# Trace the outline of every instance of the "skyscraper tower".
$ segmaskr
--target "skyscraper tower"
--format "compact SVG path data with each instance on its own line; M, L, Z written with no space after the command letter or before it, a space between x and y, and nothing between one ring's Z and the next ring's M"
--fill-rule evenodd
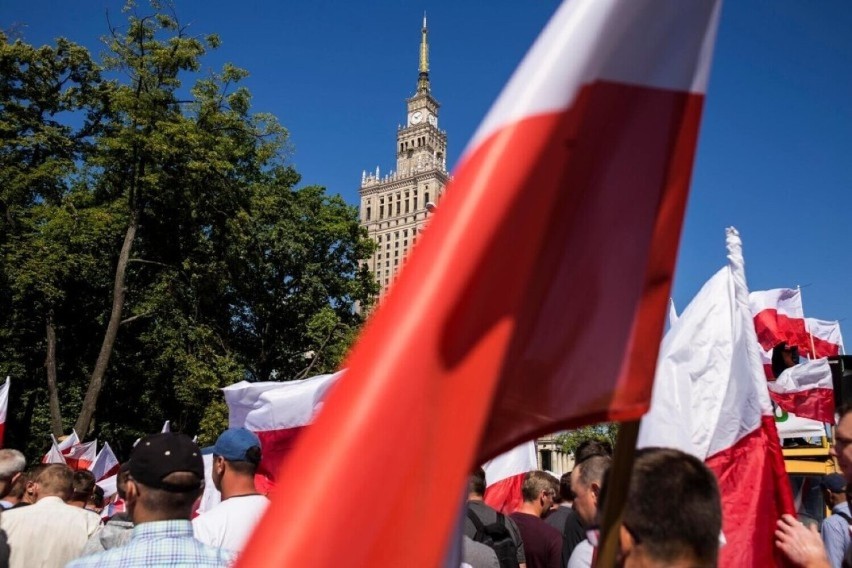
M438 110L440 106L431 93L429 75L429 51L427 22L424 14L419 53L419 70L416 91L406 102L407 112L405 125L398 128L396 146L396 170L382 176L379 167L372 173L363 172L360 189L360 210L361 222L378 247L367 263L384 293L393 281L407 253L412 247L429 214L429 208L438 202L449 179L446 167L446 133L438 128Z

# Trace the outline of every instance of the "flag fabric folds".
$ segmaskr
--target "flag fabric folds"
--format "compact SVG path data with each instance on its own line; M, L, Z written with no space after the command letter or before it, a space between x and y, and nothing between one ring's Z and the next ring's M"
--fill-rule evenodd
M258 481L264 491L271 489L282 460L289 453L305 426L309 425L321 408L327 391L344 372L320 375L302 380L279 382L261 382L251 383L243 381L222 389L229 408L229 427L244 427L254 432L262 442L262 460L258 470Z
M89 469L97 456L97 440L76 444L62 452L66 462L73 470L80 470Z
M827 423L834 424L835 405L834 400L834 393L831 370L827 359L823 358L812 361L806 361L787 369L775 380L767 383L772 400L783 409L800 417Z
M2 387L0 387L0 448L3 448L5 428L8 412L8 404L10 384L10 379L8 376Z
M108 443L104 443L103 447L98 453L94 460L88 468L94 474L96 482L102 481L109 477L117 474L120 468L120 464Z
M515 512L523 500L521 490L525 474L529 471L537 469L536 449L534 441L528 441L483 464L486 481L486 490L484 496L484 501L493 508L505 514Z
M271 506L238 564L242 566L283 565L329 566L339 564L339 550L346 549L348 565L439 565L449 547L463 488L470 468L538 435L592 422L636 419L647 409L686 201L719 10L716 0L575 0L560 6L486 117L461 158L448 189L400 276L371 318L347 360L348 372L329 395L321 415L299 440L286 462ZM355 491L337 491L342 476ZM309 544L335 541L334 548Z
M51 447L46 454L42 457L41 463L46 464L51 464L55 463L64 464L66 463L65 458L62 453L58 446L54 440L51 445Z
M772 407L761 365L757 340L749 307L740 239L736 231L728 229L729 263L705 284L664 339L660 352L650 412L642 419L638 443L640 447L661 446L681 449L705 461L719 481L723 508L723 530L727 543L721 550L720 566L771 566L776 564L773 537L776 520L784 513L794 514L792 495L786 474Z
M805 318L806 326L811 336L814 346L814 358L819 358L837 355L844 354L844 350L839 321L829 321L812 318Z
M810 344L806 330L800 289L793 289L782 288L769 290L752 292L749 297L749 305L754 318L754 324L758 340L763 349L771 351L778 343L785 342L791 346L799 346L801 354L806 355L809 351Z

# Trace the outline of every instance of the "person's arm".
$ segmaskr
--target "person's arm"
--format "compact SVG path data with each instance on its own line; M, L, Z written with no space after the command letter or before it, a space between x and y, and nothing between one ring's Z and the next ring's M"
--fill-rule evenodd
M793 564L802 568L831 568L823 543L815 527L806 527L792 515L785 514L777 522L777 529L775 533L777 547L787 558Z

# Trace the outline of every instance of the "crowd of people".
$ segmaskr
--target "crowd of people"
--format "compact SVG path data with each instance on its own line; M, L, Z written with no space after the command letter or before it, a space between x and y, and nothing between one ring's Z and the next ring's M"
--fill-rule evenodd
M0 565L14 568L55 567L87 568L92 567L229 566L241 551L269 503L268 498L258 492L253 479L261 458L261 443L255 434L243 428L231 428L221 434L213 447L212 482L222 496L219 504L196 516L194 512L204 487L205 472L201 449L185 434L168 432L147 436L137 443L128 462L122 464L117 477L116 489L126 508L125 512L115 514L104 521L102 516L103 494L90 471L74 471L66 464L39 464L27 471L24 454L14 449L0 449Z

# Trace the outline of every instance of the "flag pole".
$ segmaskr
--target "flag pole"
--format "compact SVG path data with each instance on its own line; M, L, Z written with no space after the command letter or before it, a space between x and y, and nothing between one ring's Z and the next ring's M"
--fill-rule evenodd
M804 310L802 298L801 286L797 284L797 290L799 294L800 298L800 302L802 305L802 314L805 327L810 343L811 355L810 359L812 360L816 359L816 355L814 341L807 319L804 314Z
M626 503L638 436L640 420L621 422L618 434L612 465L609 470L606 499L603 505L603 519L601 527L601 543L598 550L596 566L608 568L616 565L616 560L619 549L619 535L624 509Z

